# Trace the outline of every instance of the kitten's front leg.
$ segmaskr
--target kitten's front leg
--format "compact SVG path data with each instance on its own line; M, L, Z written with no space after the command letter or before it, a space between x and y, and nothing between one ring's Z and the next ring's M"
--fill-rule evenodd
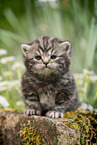
M41 111L38 109L37 109L32 106L30 107L26 107L26 108L24 112L26 115L30 116L35 115L39 115L40 116L41 115ZM33 107L33 108L32 109L32 107Z
M33 99L33 97L29 97L28 99L25 99L26 108L24 112L25 112L25 114L29 116L34 115L41 115L42 109L38 100Z
M64 117L64 113L63 112L53 111L48 111L46 114L47 117L54 118L63 118Z
M40 116L41 115L41 111L39 110L26 108L24 112L26 115L30 116L35 115L39 115Z
M64 101L68 99L68 98L65 93L62 92L57 94L55 99L55 103L58 107L58 109L55 105L54 109L53 107L54 111L48 111L46 114L46 116L53 118L63 118L64 116L64 112L63 114L64 110L62 107L62 103L63 105Z

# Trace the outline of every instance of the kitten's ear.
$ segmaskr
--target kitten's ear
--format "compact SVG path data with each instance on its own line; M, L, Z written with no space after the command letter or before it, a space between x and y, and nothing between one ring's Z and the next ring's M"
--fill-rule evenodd
M66 41L62 43L61 42L60 47L65 50L68 56L71 57L71 46L70 42Z
M25 57L28 53L28 50L32 47L26 44L22 44L21 47L22 50Z

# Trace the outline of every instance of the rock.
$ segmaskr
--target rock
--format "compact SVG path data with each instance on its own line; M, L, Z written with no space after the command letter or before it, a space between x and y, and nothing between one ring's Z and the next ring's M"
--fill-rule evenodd
M61 118L59 119L52 119L47 117L37 116L27 116L21 113L8 111L2 111L4 110L0 111L0 145L18 145L29 144L34 145L36 140L36 145L63 145L67 144L74 145L76 141L77 137L76 131L66 126L63 122ZM31 132L31 127L32 129L32 135ZM32 141L30 139L31 137ZM27 141L27 143L24 142ZM25 139L24 137L25 135Z

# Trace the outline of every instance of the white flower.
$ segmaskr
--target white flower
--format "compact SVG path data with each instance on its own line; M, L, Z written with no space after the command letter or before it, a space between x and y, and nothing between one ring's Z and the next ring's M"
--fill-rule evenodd
M9 89L7 88L9 87L0 87L0 92L2 92Z
M3 87L8 87L10 83L9 81L3 81L1 82L0 83L0 88Z
M16 104L18 106L19 106L24 102L22 101L17 101Z
M1 63L4 64L5 64L14 60L15 60L15 57L14 56L11 56L7 57L1 58Z
M93 107L89 104L88 106L86 103L82 103L80 107L80 109L89 110L93 110Z
M18 80L14 80L13 82L12 80L12 85L15 86L17 85L18 86L22 85L20 84L22 83Z
M95 113L97 113L97 109L94 109Z
M3 76L9 77L13 75L11 71L7 71L3 73L5 75Z
M19 88L21 86L21 82L18 80L13 80L15 81L10 81L8 88L10 90L14 87L18 86Z
M8 107L9 105L9 104L5 98L6 97L4 97L0 95L0 106L3 107Z
M90 80L94 83L97 82L97 75L93 75L95 76L90 76Z
M0 75L0 80L1 82L2 78Z
M25 68L23 63L17 62L12 65L12 69L15 70L19 68L23 68L24 69Z
M0 56L8 54L6 53L8 52L4 49L0 48Z
M93 75L95 73L92 71L90 71L86 69L84 69L83 72L85 75Z
M82 74L74 74L74 78L77 79L83 79L84 77L84 75Z
M74 77L76 81L77 85L82 85L83 83L84 75L82 74L74 74Z
M15 80L13 81L4 81L0 82L0 91L9 90L9 91L14 87L18 87L16 86L20 87L21 86L21 82L19 80Z

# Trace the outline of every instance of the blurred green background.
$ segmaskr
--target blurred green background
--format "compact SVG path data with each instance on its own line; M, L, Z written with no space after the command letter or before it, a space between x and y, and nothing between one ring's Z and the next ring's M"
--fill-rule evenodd
M72 60L72 71L75 72L82 72L83 68L91 69L95 71L97 74L97 66L96 68L97 60L97 0L47 0L49 1L43 0L16 0L18 1L12 0L0 0L0 47L4 48L8 50L9 54L18 56L16 57L20 59L21 59L21 54L20 45L23 43L27 43L31 41L36 38L45 34L58 37L64 40L69 40L72 44L73 53Z
M6 49L8 53L7 56L15 56L15 62L23 62L22 52L21 49L21 44L30 42L35 39L43 35L48 35L57 37L63 40L68 40L71 42L73 51L71 69L73 73L82 73L76 76L77 83L79 90L79 95L82 102L93 105L96 109L97 107L97 51L97 0L15 0L0 0L0 48ZM5 91L4 86L5 81L9 81L20 80L21 82L21 76L22 74L20 68L16 68L16 73L12 68L12 64L8 62L6 66L0 62L0 75L2 79L0 83L3 88L1 89L0 94L6 98L12 108L18 108L15 102L21 101L21 88L15 87L9 92L8 88ZM20 108L22 111L23 109L21 106ZM85 70L83 75L83 69ZM6 86L9 87L7 83ZM5 76L6 73L6 78Z

